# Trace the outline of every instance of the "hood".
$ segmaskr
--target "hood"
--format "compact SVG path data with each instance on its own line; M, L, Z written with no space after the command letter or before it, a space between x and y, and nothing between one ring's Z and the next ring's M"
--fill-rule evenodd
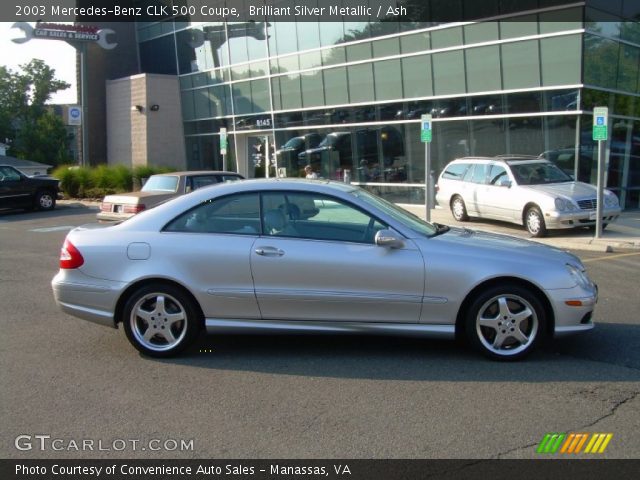
M178 195L173 192L149 191L139 191L137 192L132 192L105 196L103 202L119 204L130 204L145 203L147 206L156 204L160 202Z
M506 255L510 262L536 263L540 264L549 262L558 263L572 263L578 266L583 266L578 257L566 251L529 240L502 234L484 232L463 228L451 227L450 231L427 240L433 242L447 252L453 252L474 257L493 258L504 261Z
M591 198L595 198L597 191L596 187L586 183L573 181L575 182L570 182L550 184L534 185L523 186L522 188L530 189L534 191L548 194L552 196L561 196L570 197L576 199L586 197Z

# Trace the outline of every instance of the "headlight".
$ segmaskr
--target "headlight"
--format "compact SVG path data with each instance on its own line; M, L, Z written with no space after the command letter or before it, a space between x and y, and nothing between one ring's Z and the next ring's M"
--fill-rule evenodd
M571 276L576 282L579 286L585 289L593 289L592 283L584 271L575 266L571 264L566 264L566 267Z
M555 206L558 211L572 211L576 209L576 207L573 203L573 202L567 199L561 197L557 197L556 199L555 197Z
M616 195L612 193L605 195L605 199L604 200L605 206L610 207L617 207L619 204L618 199Z

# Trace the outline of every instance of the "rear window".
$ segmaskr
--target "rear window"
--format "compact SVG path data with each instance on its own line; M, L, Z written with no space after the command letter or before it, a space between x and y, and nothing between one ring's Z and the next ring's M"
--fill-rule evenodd
M174 192L177 190L178 182L178 176L152 175L144 185L141 190L144 191L159 191Z
M442 178L458 180L461 180L464 174L469 166L469 164L462 163L450 164L443 173Z

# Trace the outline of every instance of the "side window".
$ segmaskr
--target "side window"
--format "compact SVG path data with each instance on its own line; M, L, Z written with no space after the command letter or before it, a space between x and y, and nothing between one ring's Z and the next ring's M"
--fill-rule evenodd
M20 176L18 172L12 168L10 167L0 167L0 181L16 181L20 180Z
M233 175L222 175L219 177L219 181L222 182L237 181L242 179L241 177Z
M466 171L463 177L463 181L467 182L471 182L475 170L478 165L476 164L471 164L467 170Z
M508 175L506 169L501 165L494 164L490 166L489 177L489 185L499 185L501 181L508 180Z
M489 164L475 164L472 176L470 181L474 183L480 184L484 184L486 181L488 170Z
M266 235L292 237L316 240L324 240L366 243L374 243L375 233L388 227L360 210L338 199L321 195L295 192L275 192L263 194L263 217L264 231Z
M191 182L192 190L196 190L200 188L218 183L218 181L215 176L197 176L195 177L191 177Z
M174 232L235 234L258 235L260 231L259 194L239 194L206 201L194 208L178 216L165 227L163 231Z
M450 164L443 173L442 178L458 180L462 179L470 164L462 163Z

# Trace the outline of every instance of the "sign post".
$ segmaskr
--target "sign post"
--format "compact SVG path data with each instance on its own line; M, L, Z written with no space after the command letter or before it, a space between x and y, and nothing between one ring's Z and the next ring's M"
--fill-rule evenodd
M593 140L598 142L597 194L596 203L596 221L595 238L599 239L602 235L603 221L602 223L603 213L604 191L605 157L605 144L608 137L608 107L595 107L593 113L593 125L592 136Z
M227 129L223 127L224 128L220 128L220 152L222 156L223 161L222 164L222 169L226 171L226 159L228 143L227 133Z
M425 145L425 208L426 212L425 217L426 221L431 222L431 217L430 212L433 207L433 195L432 191L433 185L433 180L431 176L430 145L432 138L432 116L428 114L421 115L421 126L420 139Z

